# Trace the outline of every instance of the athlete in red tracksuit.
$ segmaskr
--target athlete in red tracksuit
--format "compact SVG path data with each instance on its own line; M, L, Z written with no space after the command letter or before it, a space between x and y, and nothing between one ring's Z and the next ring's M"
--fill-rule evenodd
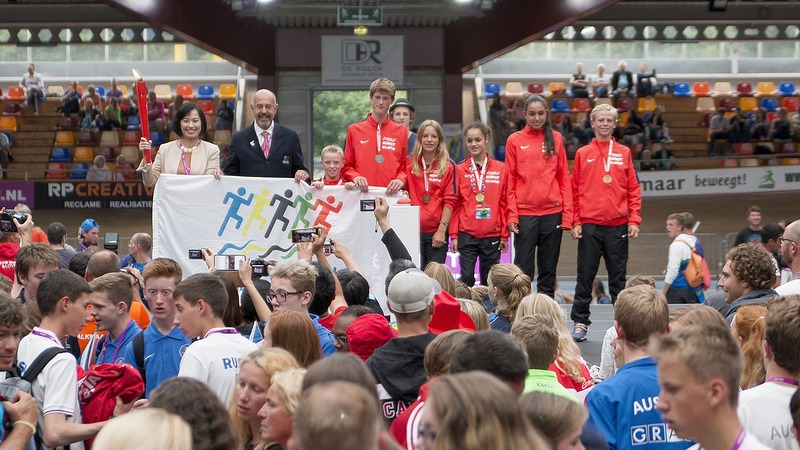
M444 141L444 135L441 127L436 121L426 120L420 125L417 142L411 156L409 156L406 167L408 188L411 204L420 207L420 241L421 267L424 268L430 262L444 263L447 255L447 231L456 202L455 181L455 164L449 157Z
M506 144L506 164L509 179L508 200L508 227L514 234L515 262L532 280L538 265L537 291L553 297L563 230L572 228L572 194L566 153L561 134L552 130L550 114L545 99L536 95L530 95L525 103L526 127L510 136Z
M486 153L486 146L489 141L489 129L479 121L469 125L465 130L465 142L470 155L456 167L456 179L458 200L450 225L451 251L459 253L461 281L472 287L476 281L474 276L476 261L480 256L480 282L487 286L489 269L500 261L500 252L507 252L509 231L506 225L507 209L507 173L505 163L491 159Z
M370 99L372 106L372 111L365 120L353 124L348 127L344 152L345 158L342 176L345 181L353 181L362 192L367 192L368 186L387 187L386 195L392 195L402 189L406 181L407 129L402 125L390 119L388 111L394 99L395 85L391 80L380 78L372 82L370 89Z
M579 149L575 157L571 179L575 210L572 233L573 239L579 239L577 261L577 283L571 317L575 324L572 336L575 341L585 340L588 329L592 286L602 255L608 272L610 293L613 302L625 285L628 254L628 238L634 239L638 236L641 219L641 193L640 186L633 164L630 150L623 145L613 141L612 136L617 117L617 111L609 105L597 105L590 114L592 124L596 137L590 144Z

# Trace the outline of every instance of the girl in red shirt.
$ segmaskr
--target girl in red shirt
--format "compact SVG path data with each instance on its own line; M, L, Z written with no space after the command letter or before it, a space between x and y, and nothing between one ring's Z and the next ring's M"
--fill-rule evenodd
M447 255L447 233L456 199L454 177L455 165L449 157L445 144L443 131L439 123L433 120L426 120L420 126L415 147L406 164L408 188L411 204L420 207L420 239L421 267L425 267L430 262L444 263Z

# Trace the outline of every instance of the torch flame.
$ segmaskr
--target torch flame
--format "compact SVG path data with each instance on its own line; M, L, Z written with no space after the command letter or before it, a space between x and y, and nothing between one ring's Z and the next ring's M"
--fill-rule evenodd
M141 76L136 69L132 69L133 74L136 80L137 79L138 81L142 81L142 77Z

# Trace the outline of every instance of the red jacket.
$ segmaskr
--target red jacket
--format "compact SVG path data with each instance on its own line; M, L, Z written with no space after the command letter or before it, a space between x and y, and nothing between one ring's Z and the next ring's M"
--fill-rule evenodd
M406 161L408 137L407 129L402 125L389 119L380 124L381 150L380 154L383 158L383 162L379 164L374 160L378 153L377 140L379 128L379 123L370 115L364 120L353 124L348 127L344 151L345 157L341 174L344 181L350 181L359 176L363 176L367 179L369 186L386 187L392 179L398 179L405 183L406 179Z
M534 130L526 126L523 130L513 133L508 139L506 145L506 164L509 182L508 197L508 223L519 223L519 216L541 216L562 212L562 228L567 229L571 228L573 215L572 192L569 177L569 170L562 136L558 131L553 131L557 154L546 159L543 150L544 133L540 130Z
M457 205L450 223L449 231L452 238L457 238L458 232L462 231L477 238L494 237L499 236L503 241L507 241L509 234L507 223L508 206L507 202L508 176L506 165L499 161L491 159L487 154L485 162L486 166L484 178L485 188L483 206L490 208L490 219L476 219L477 207L482 204L476 200L476 193L473 189L473 182L477 190L478 180L473 181L473 174L471 170L471 156L457 166L456 172L458 197Z
M452 160L448 160L447 168L443 176L439 177L437 169L438 162L436 158L428 167L428 178L430 202L426 204L422 199L426 193L423 173L416 175L412 172L412 157L408 157L405 165L407 173L407 183L411 204L420 207L420 233L431 233L437 231L444 207L449 207L453 212L456 203L455 180L455 164ZM420 172L423 167L420 163Z
M589 144L579 149L574 160L572 178L572 188L575 211L573 225L580 225L586 223L608 226L627 224L639 225L641 221L641 193L639 181L633 165L630 151L626 146L613 141L613 152L609 165L610 184L602 181L606 173L604 166L608 158L608 142L599 142L596 138Z

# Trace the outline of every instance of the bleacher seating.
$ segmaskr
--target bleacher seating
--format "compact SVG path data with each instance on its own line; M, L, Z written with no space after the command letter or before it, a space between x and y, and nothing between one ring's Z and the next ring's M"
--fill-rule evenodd
M74 117L71 116L67 117L59 117L58 127L60 130L71 131L75 131L78 127L78 120Z
M126 130L123 136L123 145L131 145L138 146L141 136L141 132L137 130Z
M673 95L677 97L688 97L692 96L692 92L691 85L685 82L679 82L674 84L673 91Z
M5 103L2 114L5 115L16 116L20 116L22 113L22 109L19 103L10 101Z
M712 113L716 111L716 107L713 99L709 97L699 97L696 101L696 111L703 113Z
M783 96L793 96L797 95L796 87L794 82L782 82L779 86L779 90L778 95Z
M70 147L74 145L74 135L72 131L67 131L61 130L56 132L55 137L54 145L59 146Z
M758 104L757 100L753 97L741 97L739 101L739 107L741 107L744 112L750 112L758 110Z
M11 101L17 101L21 102L25 100L25 93L23 89L19 86L10 86L8 90L6 98Z
M0 131L7 132L17 132L17 122L15 116L0 116Z
M585 112L591 110L591 101L587 98L574 98L572 105L572 112Z
M485 98L490 98L496 93L500 93L500 84L495 82L490 82L485 84L484 93L485 91Z
M655 98L651 97L644 98L639 98L638 100L637 109L639 113L649 113L654 111L657 105Z
M552 101L551 110L553 114L566 113L570 112L568 100L564 98L557 98Z
M63 179L67 177L67 167L65 162L50 162L47 167L46 178L49 179Z
M507 82L505 88L505 98L523 98L524 94L522 83L518 82Z
M749 143L738 143L734 145L734 153L737 155L746 156L754 154L753 144L748 142Z
M618 98L616 105L617 110L621 112L625 112L629 111L634 108L633 99L628 97Z
M727 111L733 111L737 105L737 103L735 99L728 97L726 98L722 98L719 102L718 108L722 108L726 110Z
M222 144L226 145L230 144L231 140L231 130L214 130L214 138L213 143L218 145Z
M106 95L104 86L98 85L96 85L95 88L95 92L100 96L101 100L105 100L105 97Z
M715 82L713 89L713 97L724 96L729 96L734 94L733 89L730 82L725 81L723 82Z
M79 162L92 163L94 158L94 152L93 147L89 146L78 146L75 150L75 155L72 161L75 162Z
M775 149L776 153L783 154L791 154L796 152L796 148L794 143L790 141L782 142L777 144Z
M762 99L761 103L761 107L768 111L777 111L779 108L779 106L777 98L773 97L766 97Z
M180 84L176 86L176 95L180 95L186 100L190 100L194 98L193 90L191 85L187 84Z
M65 163L70 161L70 156L69 149L65 147L53 147L51 151L50 162L57 163Z
M548 97L559 94L564 94L566 91L566 86L564 82L550 82L547 90L544 95Z
M697 97L710 96L711 94L711 88L709 82L695 82L692 89L693 95Z
M739 167L758 167L759 165L759 159L757 158L741 158L739 162Z
M527 87L530 94L543 95L545 91L544 84L540 82L531 82L530 84L529 82Z
M125 159L128 164L138 164L141 158L140 151L138 147L132 146L123 146L120 153Z
M202 110L204 114L209 115L213 115L214 113L214 109L213 102L210 100L197 100L196 103L198 107Z
M138 115L129 115L127 121L126 126L126 130L140 130L141 128L141 123L140 119Z
M47 93L50 94L54 94L58 96L63 96L64 92L64 88L62 86L54 85L50 85L48 86L47 87Z
M104 131L102 132L99 145L102 147L115 147L119 146L119 136L117 132L112 130L113 131Z
M84 163L74 162L71 168L70 179L85 179L89 168L89 163Z
M94 132L90 130L80 130L78 140L78 145L87 145L92 146L97 143L96 136Z
M165 134L160 131L154 130L150 130L150 140L152 144L150 145L155 146L159 146L165 142L164 135Z
M595 106L602 104L606 104L613 105L613 102L611 98L606 97L604 98L596 98L595 101Z
M98 154L104 157L107 163L112 163L112 165L115 161L116 155L115 148L111 147L100 147Z
M800 99L797 98L799 97L784 97L782 100L782 107L787 109L789 111L793 111L797 109L800 104Z
M215 96L215 92L213 86L209 84L198 85L198 89L196 97L199 100L214 100Z
M738 82L736 86L736 94L739 96L752 96L754 93L752 84L748 82Z
M219 92L219 98L229 100L235 100L236 89L234 84L221 84Z
M164 84L158 84L153 87L153 92L155 92L157 99L162 100L172 100L172 95L171 86Z
M757 97L771 96L775 95L775 88L773 82L759 82L757 85L757 90L755 94Z

